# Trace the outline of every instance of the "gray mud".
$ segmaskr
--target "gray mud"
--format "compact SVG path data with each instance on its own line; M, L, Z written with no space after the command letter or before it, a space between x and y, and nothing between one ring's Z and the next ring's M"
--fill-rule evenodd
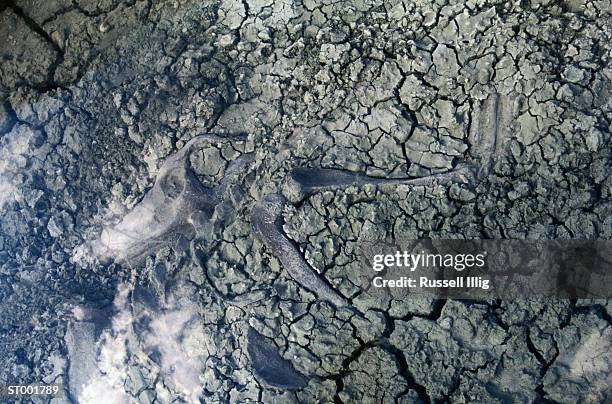
M64 401L42 399L38 402L121 403L205 402L210 403L439 403L610 402L610 301L577 299L459 300L374 294L362 285L360 246L367 242L425 239L612 239L612 67L612 7L609 1L290 1L14 0L0 4L0 384L62 383Z

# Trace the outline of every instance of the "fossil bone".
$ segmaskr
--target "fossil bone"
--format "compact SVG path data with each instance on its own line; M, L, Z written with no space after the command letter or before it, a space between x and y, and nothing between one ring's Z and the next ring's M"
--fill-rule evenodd
M170 241L176 242L182 238L193 238L197 225L212 217L216 207L221 203L222 195L227 187L227 180L222 181L214 188L210 189L203 186L196 177L189 161L189 154L204 142L221 142L229 139L215 135L207 134L195 137L176 153L167 158L163 164L153 186L139 203L116 225L105 228L93 246L93 251L99 258L106 259L111 257L120 262L127 260L137 262L152 249ZM228 174L232 175L249 160L242 156L232 163L228 169Z

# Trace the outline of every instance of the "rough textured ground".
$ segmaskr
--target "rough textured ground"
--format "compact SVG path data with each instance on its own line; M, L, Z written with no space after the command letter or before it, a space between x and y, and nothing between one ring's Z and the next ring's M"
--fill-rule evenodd
M358 287L355 244L363 240L402 238L612 238L612 155L610 131L612 116L612 4L608 1L397 1L225 0L219 1L15 0L0 9L0 382L63 382L68 402L260 402L347 403L480 402L606 402L612 395L610 302L577 300L467 301L374 299Z

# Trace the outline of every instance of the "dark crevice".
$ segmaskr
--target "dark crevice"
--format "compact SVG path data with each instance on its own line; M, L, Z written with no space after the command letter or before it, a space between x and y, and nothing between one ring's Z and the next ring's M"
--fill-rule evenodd
M437 321L441 316L442 311L446 304L448 299L436 299L433 304L432 310L428 314L413 313L409 313L400 319L404 321L409 321L414 318L421 318L426 319L432 321Z
M418 383L414 376L410 372L408 367L408 363L404 354L401 350L396 347L388 343L384 343L379 345L394 356L396 361L399 368L400 375L406 380L408 387L416 392L421 402L428 404L432 402L427 390L422 384Z
M43 92L49 91L60 87L55 81L55 74L58 68L64 62L64 51L59 46L43 28L24 11L21 7L16 5L14 1L8 1L7 5L15 14L21 18L28 27L30 29L44 39L46 43L48 43L57 55L56 58L50 66L47 72L47 76L44 82L41 86L37 86L37 89Z
M594 305L574 307L574 313L579 314L594 314L600 318L604 320L610 325L612 325L612 318L603 305L599 304L592 304Z

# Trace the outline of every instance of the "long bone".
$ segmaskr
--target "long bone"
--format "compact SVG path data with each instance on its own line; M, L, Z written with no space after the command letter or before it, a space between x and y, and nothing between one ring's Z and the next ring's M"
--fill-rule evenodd
M370 184L379 186L392 185L410 185L414 186L423 185L430 185L434 183L446 183L452 181L466 182L472 171L464 165L452 171L423 177L413 178L385 178L373 177L362 174L349 172L343 170L319 168L297 168L292 171L287 178L285 183L284 194L291 203L297 204L312 194L326 190L343 189L350 186L362 186Z
M340 294L327 282L315 272L305 260L294 242L287 237L283 230L283 219L282 214L283 206L287 200L282 196L278 194L268 196L254 206L251 212L251 222L254 232L281 262L291 277L307 289L314 293L320 298L330 302L339 307L348 305L347 299ZM368 184L372 184L380 186L391 185L425 185L455 181L460 182L467 182L472 170L465 166L454 171L420 178L390 179L377 178L333 169L297 168L291 172L286 183L285 192L291 203L298 203L313 193L331 189L342 189L352 185L362 186Z

